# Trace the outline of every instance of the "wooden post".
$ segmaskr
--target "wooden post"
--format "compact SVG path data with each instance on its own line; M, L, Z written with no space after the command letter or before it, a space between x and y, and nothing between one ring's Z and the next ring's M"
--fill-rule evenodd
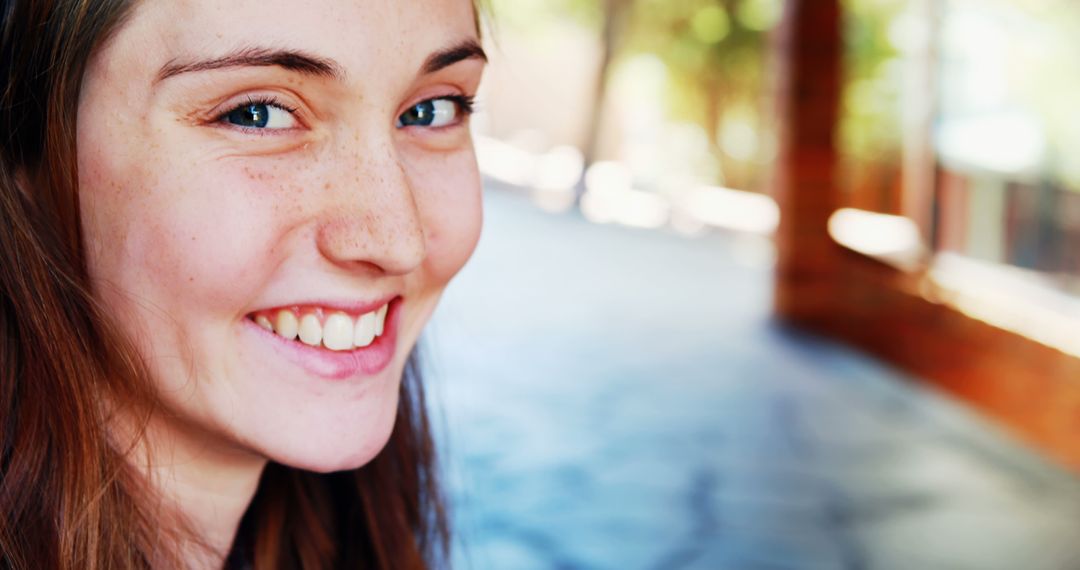
M835 284L838 266L838 247L828 235L827 221L841 203L836 179L837 155L834 128L838 121L842 66L841 6L838 0L787 0L783 18L775 39L778 58L776 85L779 108L779 151L773 178L773 193L780 206L782 218L777 234L778 261L775 296L776 311L780 317L797 323L826 325L836 303Z

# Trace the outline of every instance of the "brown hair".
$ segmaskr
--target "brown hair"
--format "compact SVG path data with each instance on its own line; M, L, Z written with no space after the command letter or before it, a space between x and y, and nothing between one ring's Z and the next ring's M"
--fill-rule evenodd
M143 569L170 559L174 547L161 544L163 526L144 478L130 467L126 449L109 440L105 427L118 406L144 419L152 412L154 394L138 356L97 305L90 289L82 248L77 189L75 121L82 78L91 54L120 26L131 9L131 0L6 0L0 8L0 362L0 567L18 569ZM342 473L314 474L271 463L266 468L255 497L243 519L228 562L264 568L425 568L447 562L448 525L434 466L434 451L415 359L406 368L394 430L385 449L365 467Z

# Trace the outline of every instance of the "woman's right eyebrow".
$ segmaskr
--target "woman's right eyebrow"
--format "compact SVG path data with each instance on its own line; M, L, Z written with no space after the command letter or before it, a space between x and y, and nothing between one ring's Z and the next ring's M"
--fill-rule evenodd
M154 83L158 83L164 80L181 74L236 67L257 66L275 66L309 75L339 80L343 80L345 76L344 69L334 61L295 50L247 47L216 58L196 60L172 60L164 65L158 73Z

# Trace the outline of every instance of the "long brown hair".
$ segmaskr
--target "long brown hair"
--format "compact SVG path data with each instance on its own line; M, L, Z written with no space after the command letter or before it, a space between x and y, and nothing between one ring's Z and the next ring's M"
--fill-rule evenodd
M153 410L154 394L141 360L94 300L89 284L81 239L77 183L75 127L81 81L91 54L119 28L132 9L130 0L5 0L0 7L0 366L0 569L142 569L172 559L175 547L164 543L161 515L153 511L147 481L131 467L127 452L108 437L105 427L118 406L143 419ZM242 521L228 563L263 568L330 568L419 569L446 564L449 529L436 475L433 445L415 358L410 358L403 381L395 426L386 448L370 463L354 471L318 475L271 463L267 466L254 499Z

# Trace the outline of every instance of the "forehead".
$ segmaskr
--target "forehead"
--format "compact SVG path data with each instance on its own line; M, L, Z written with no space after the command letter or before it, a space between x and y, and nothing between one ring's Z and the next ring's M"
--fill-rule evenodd
M146 0L140 2L104 51L123 59L135 59L139 64L126 68L153 68L154 73L171 61L193 57L215 56L231 50L254 47L304 50L334 60L351 76L363 77L374 72L385 73L387 69L399 69L412 74L429 53L465 39L477 37L472 0L258 0Z

